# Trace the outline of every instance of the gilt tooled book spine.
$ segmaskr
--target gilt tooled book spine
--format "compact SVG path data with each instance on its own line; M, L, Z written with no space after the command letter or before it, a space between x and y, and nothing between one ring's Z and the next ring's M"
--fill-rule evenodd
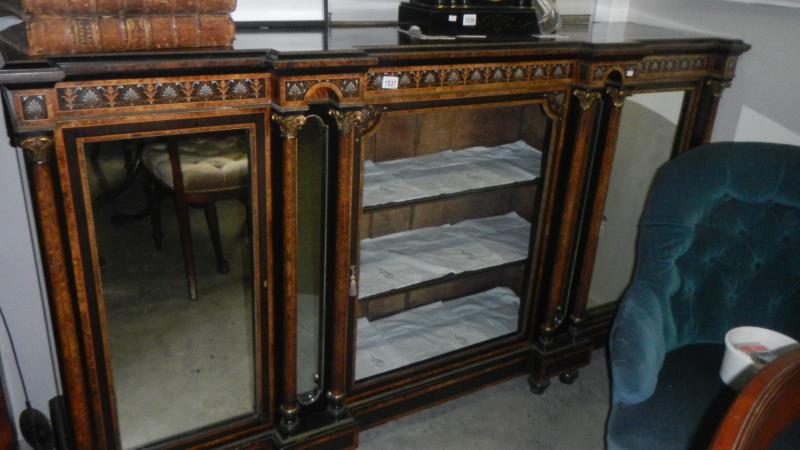
M106 16L86 17L34 17L26 21L27 53L31 55L48 55L90 53L102 53L183 48L227 47L232 44L235 33L234 23L229 15L193 14L180 15L131 16L119 17Z
M235 8L237 0L1 0L5 3L17 3L20 10L24 13L31 16L98 15L130 15L153 14L222 14L231 13Z

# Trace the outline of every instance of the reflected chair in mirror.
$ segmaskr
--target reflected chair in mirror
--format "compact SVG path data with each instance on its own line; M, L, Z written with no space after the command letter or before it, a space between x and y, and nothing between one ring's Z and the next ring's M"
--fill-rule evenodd
M800 161L800 148L786 145L755 143L717 143L698 147L665 164L654 178L639 225L635 268L631 283L623 296L611 334L609 346L612 384L612 401L606 437L609 450L671 450L707 448L736 393L721 382L719 371L724 351L724 334L731 328L748 325L769 328L797 339L800 335Z
M217 272L224 275L230 270L223 253L216 202L228 199L238 199L246 203L248 185L248 147L243 136L227 136L222 137L201 137L189 138L171 137L145 144L142 157L147 172L152 179L148 196L148 208L153 230L153 238L157 251L162 249L162 239L160 202L165 195L173 195L189 294L192 299L197 299L197 288L189 206L203 208L216 259Z
M796 348L766 366L752 379L747 384L731 406L718 429L710 450L796 450L800 445L800 349Z

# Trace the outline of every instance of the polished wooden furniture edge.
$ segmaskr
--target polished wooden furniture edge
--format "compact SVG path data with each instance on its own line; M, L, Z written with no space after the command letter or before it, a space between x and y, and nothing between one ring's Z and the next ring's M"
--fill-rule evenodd
M775 438L789 425L800 420L800 349L794 349L766 366L752 379L746 385L734 402L717 430L715 437L709 450L755 450L768 449Z

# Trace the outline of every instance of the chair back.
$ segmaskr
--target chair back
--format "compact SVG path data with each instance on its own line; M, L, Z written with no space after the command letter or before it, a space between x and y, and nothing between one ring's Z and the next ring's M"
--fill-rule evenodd
M690 151L665 165L654 180L640 224L635 279L649 285L660 301L665 324L666 350L688 344L703 342L722 342L727 329L746 325L766 327L800 339L800 148L786 145L759 143L727 143L706 145Z

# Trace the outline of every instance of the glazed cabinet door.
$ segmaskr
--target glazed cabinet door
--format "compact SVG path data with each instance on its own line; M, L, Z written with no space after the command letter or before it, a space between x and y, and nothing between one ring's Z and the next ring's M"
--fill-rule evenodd
M62 355L76 355L81 359L61 358L76 449L124 449L146 447L171 448L223 442L269 428L273 417L272 309L271 186L268 115L262 110L232 110L210 114L177 114L161 118L150 115L137 118L97 120L87 124L65 124L56 129L56 153L66 226L67 267L72 279L72 305L56 318L57 333L71 335L77 348L63 350Z
M604 97L601 130L597 148L590 163L582 234L583 244L579 256L574 288L574 308L571 314L571 320L581 328L586 320L589 328L594 320L603 320L601 335L607 333L613 313L633 274L638 226L650 185L659 167L685 149L688 113L695 97L694 89L666 89L626 92L610 89L611 96Z
M488 357L526 348L544 269L543 237L548 231L554 188L552 169L559 163L561 144L560 109L565 93L530 94L505 101L440 102L437 106L406 104L385 107L357 132L353 224L358 233L353 236L350 335L352 340L348 374L350 393L358 400L392 386L402 386Z

